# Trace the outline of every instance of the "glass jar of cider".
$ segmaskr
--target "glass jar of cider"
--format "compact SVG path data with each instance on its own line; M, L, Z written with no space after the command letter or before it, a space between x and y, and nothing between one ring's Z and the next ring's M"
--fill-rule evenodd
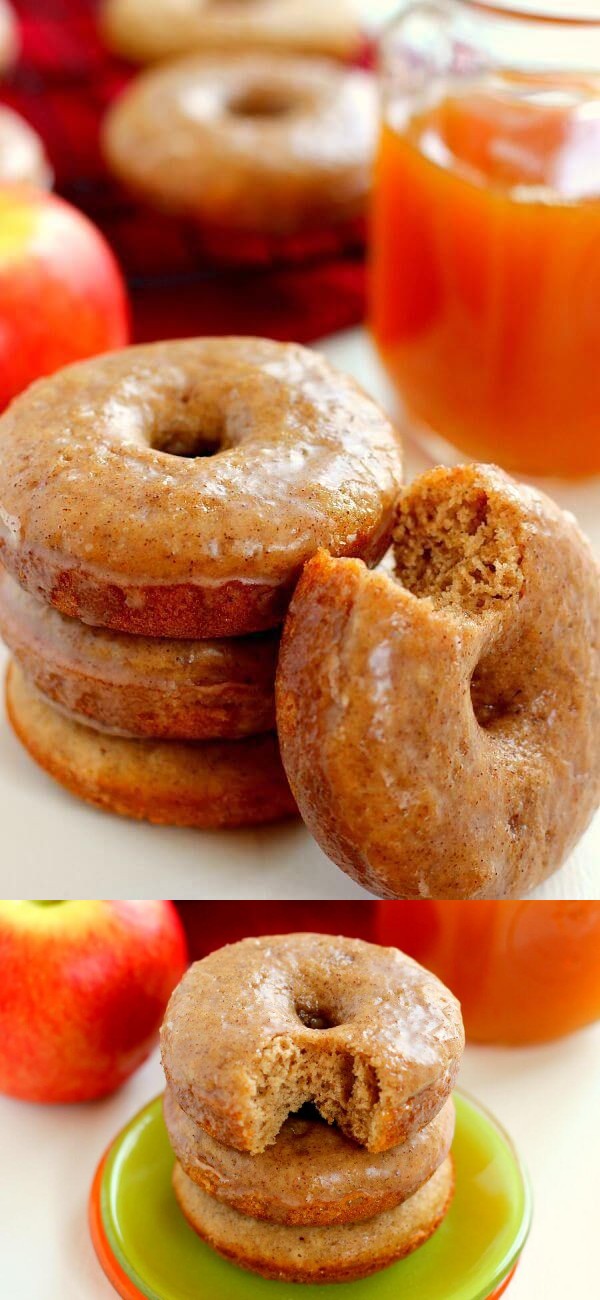
M403 4L381 40L383 119L375 175L372 233L371 326L378 348L414 429L441 459L471 458L496 462L516 473L573 477L600 473L600 0L416 0Z

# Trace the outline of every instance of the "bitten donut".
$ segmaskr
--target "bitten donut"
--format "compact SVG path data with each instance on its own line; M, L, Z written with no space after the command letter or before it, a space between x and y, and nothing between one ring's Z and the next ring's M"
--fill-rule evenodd
M52 173L44 147L40 137L24 118L6 106L0 105L0 184L27 184L42 188L48 188L52 182Z
M454 1189L453 1162L449 1156L428 1181L407 1201L368 1220L331 1226L294 1226L270 1223L248 1217L208 1195L187 1177L179 1164L174 1167L173 1185L177 1201L190 1226L218 1252L238 1265L272 1279L319 1283L349 1281L367 1276L414 1251L432 1235L449 1209Z
M281 50L307 54L321 53L341 58L351 58L359 52L361 40L354 6L346 0L243 0L167 0L105 0L101 12L102 31L108 44L117 52L135 62L149 62L186 53L193 49L233 49L256 48L275 51Z
M19 48L19 40L17 24L13 7L7 0L0 0L0 74L6 72L15 62Z
M138 738L195 740L234 739L274 730L274 683L279 637L278 630L243 638L197 641L139 637L92 628L71 619L26 592L0 567L0 634L26 674L47 699L76 720L109 732Z
M256 1156L220 1144L187 1116L168 1087L164 1098L164 1116L171 1144L186 1175L206 1192L243 1214L277 1223L304 1225L328 1225L368 1219L408 1199L428 1180L449 1154L454 1131L454 1103L450 1098L429 1124L393 1149L374 1155L344 1136L339 1130L301 1112L286 1119L274 1144Z
M101 135L108 165L129 190L156 207L215 229L283 236L353 222L365 216L378 123L377 91L373 75L364 71L343 69L331 62L258 54L191 57L150 71L131 82L107 114Z
M395 533L396 577L368 573L360 563L338 562L322 552L306 565L283 634L276 689L278 726L284 764L302 815L321 847L341 867L380 897L493 898L520 897L559 867L588 823L600 797L600 592L597 562L573 518L541 494L491 467L436 468L415 481L401 499Z
M303 563L319 546L375 563L387 549L401 477L401 455L396 433L376 403L316 353L297 345L250 338L208 338L138 346L78 363L36 383L12 403L0 420L0 559L21 585L72 618L139 635L202 638L243 635L279 624Z
M134 740L105 735L69 719L48 704L13 662L7 676L7 711L14 732L37 763L70 792L107 811L158 824L210 828L248 826L275 820L295 814L295 806L281 766L276 736L272 733L237 741L190 742Z
M311 1101L323 1118L372 1152L381 1152L406 1139L430 1121L450 1094L465 1045L459 1003L438 979L396 949L328 935L298 934L245 940L211 954L190 968L170 999L161 1033L163 1067L177 1102L194 1122L224 1144L256 1155L274 1142L287 1116Z

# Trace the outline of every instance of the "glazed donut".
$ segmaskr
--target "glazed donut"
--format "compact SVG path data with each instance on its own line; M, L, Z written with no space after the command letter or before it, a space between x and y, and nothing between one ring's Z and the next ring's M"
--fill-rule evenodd
M18 53L20 44L16 17L12 5L6 0L0 0L0 74L5 72L15 63Z
M203 0L142 0L105 0L101 13L102 30L108 45L118 53L135 62L149 62L186 53L194 49L233 49L256 48L275 51L293 51L306 54L326 54L344 59L354 57L360 50L361 40L354 7L346 0L275 0Z
M41 188L49 188L52 183L52 173L43 144L39 136L24 118L5 105L0 105L0 184L28 184Z
M164 1096L164 1115L171 1145L183 1170L203 1191L247 1215L277 1223L321 1225L352 1222L373 1217L411 1197L449 1155L454 1131L454 1104L451 1097L428 1125L391 1150L375 1155L344 1137L338 1129L299 1114L287 1118L274 1143L258 1156L239 1152L216 1141L184 1113L169 1087Z
M303 818L325 853L379 897L452 899L520 897L558 868L590 820L600 796L600 593L597 562L574 520L544 496L492 467L436 468L415 481L401 499L395 533L396 581L381 572L370 575L360 563L336 561L321 553L308 563L298 586L283 634L276 691L278 725L284 765Z
M372 1152L384 1152L429 1123L451 1092L464 1044L459 1003L437 979L399 951L356 940L317 934L298 934L245 940L219 950L191 966L171 998L161 1032L163 1067L174 1097L187 1115L221 1143L256 1155L274 1142L287 1116L311 1101L323 1118Z
M256 54L193 57L152 70L130 83L106 116L102 133L103 147L109 168L132 192L156 207L216 229L282 236L351 223L365 216L378 123L377 92L373 75L361 70L346 70L325 61Z
M37 764L70 792L104 810L157 824L210 828L250 826L293 815L296 810L280 762L276 737L273 733L236 741L189 742L134 740L105 735L69 719L47 703L14 662L8 668L6 701L9 719L15 733Z
M141 635L202 638L245 635L280 623L303 562L320 546L375 563L388 547L401 473L401 456L396 434L379 407L351 379L333 370L321 356L297 345L250 338L209 338L138 346L79 363L37 382L11 404L0 420L0 559L21 585L68 615L93 625Z
M0 567L0 634L28 678L51 703L76 720L111 733L138 738L195 740L236 739L274 730L274 683L279 637L277 630L245 638L198 641L138 637L89 627L71 619L27 593Z
M408 1200L368 1220L331 1226L294 1226L270 1223L246 1216L208 1195L189 1178L178 1163L174 1168L173 1185L177 1201L190 1226L218 1252L238 1265L269 1278L293 1282L343 1282L365 1277L414 1251L432 1235L447 1213L453 1196L454 1182L452 1159L448 1157L427 1182Z

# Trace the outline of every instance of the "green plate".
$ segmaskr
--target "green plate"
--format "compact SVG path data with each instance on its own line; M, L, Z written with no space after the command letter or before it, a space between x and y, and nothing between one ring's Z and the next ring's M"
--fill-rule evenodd
M92 1236L103 1267L122 1296L142 1297L146 1300L293 1300L307 1300L318 1295L323 1300L465 1300L485 1300L500 1294L519 1257L530 1226L531 1202L527 1180L511 1143L496 1121L469 1097L456 1092L457 1123L453 1152L456 1174L456 1193L450 1212L434 1236L413 1255L367 1279L344 1284L306 1285L268 1281L226 1262L195 1235L180 1212L171 1189L173 1158L162 1116L161 1097L148 1104L117 1137L99 1168L90 1204Z

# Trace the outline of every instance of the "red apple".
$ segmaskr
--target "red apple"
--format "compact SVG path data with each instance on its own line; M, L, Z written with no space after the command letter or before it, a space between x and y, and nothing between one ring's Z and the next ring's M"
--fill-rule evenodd
M187 955L183 928L173 904L163 901L74 900L47 902L0 900L0 1091L26 1100L44 1102L81 1102L111 1093L144 1061L153 1046L170 994L185 970Z
M129 309L123 278L113 255L100 232L74 207L47 193L19 186L0 187L0 410L33 380L79 359L126 345L129 337Z

